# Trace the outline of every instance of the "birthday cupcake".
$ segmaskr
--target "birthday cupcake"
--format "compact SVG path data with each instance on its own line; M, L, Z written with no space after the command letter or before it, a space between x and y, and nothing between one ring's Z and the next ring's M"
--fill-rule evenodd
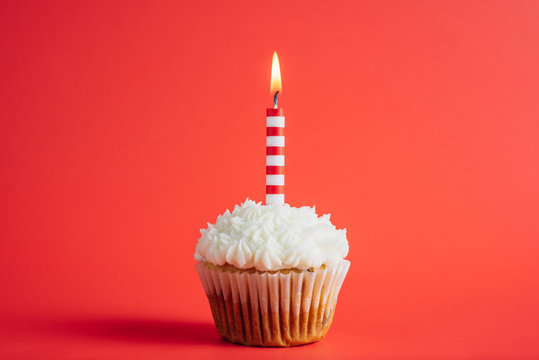
M329 215L317 216L314 208L308 207L295 208L285 204L263 205L247 199L244 203L219 216L215 224L208 224L207 229L202 229L195 252L196 266L209 302L218 333L228 341L244 345L285 347L311 343L322 339L331 325L339 292L350 265L349 261L344 259L348 253L348 243L345 229L339 230L331 223Z

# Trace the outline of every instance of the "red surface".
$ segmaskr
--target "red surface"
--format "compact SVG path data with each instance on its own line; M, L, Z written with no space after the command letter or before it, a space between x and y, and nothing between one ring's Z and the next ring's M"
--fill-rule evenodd
M539 359L539 85L539 3L535 1L327 1L270 1L74 2L4 2L0 11L0 162L1 167L0 286L0 359L180 359L268 358L441 359ZM253 349L227 344L216 336L203 291L194 269L193 251L201 226L246 197L264 201L265 109L273 102L268 90L272 51L279 52L284 88L280 103L287 109L287 201L295 206L316 204L319 213L331 212L335 225L348 228L352 267L341 294L333 327L323 342L295 349Z

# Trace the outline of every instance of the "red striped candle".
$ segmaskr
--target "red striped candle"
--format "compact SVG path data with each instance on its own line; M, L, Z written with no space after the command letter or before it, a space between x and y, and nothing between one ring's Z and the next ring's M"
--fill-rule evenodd
M274 52L272 63L270 92L273 93L274 107L266 109L266 204L284 204L284 167L285 163L284 156L284 150L285 142L284 131L285 123L284 110L278 107L278 96L282 89L279 61L276 52Z
M285 123L284 110L280 108L268 108L266 111L266 204L284 204L284 169L285 161L284 150L285 142L284 131Z

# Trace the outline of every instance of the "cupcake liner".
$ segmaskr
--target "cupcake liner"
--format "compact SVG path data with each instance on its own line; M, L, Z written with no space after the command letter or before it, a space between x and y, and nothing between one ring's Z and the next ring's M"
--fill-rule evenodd
M196 267L208 298L218 333L224 338L235 343L258 346L294 346L318 341L323 338L331 325L339 291L350 266L349 260L341 260L335 267L301 271L293 270L283 270L276 272L260 272L235 269L231 271L220 268L211 268L203 263L197 263Z

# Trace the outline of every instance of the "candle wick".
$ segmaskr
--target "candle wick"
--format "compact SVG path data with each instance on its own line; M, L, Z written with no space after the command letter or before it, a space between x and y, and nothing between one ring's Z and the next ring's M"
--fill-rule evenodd
M279 91L276 91L274 95L274 108L277 109L278 107L278 95Z

